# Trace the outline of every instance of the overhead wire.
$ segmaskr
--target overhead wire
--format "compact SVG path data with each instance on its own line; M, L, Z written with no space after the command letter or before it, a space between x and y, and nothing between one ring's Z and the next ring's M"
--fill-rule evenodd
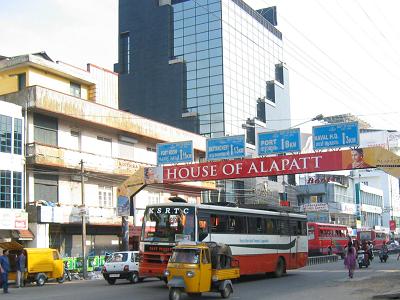
M214 16L223 22L237 32L256 45L265 51L269 54L272 55L271 51L253 40L248 36L243 34L243 33L224 20L219 16L209 10L208 7L198 3L196 0L193 1L199 6L206 10L210 14ZM352 109L353 110L348 104L336 97L330 94L327 95L330 96L330 97L345 106ZM320 89L323 93L327 94L327 92L323 89L318 86L317 86L312 82L310 80L306 80L309 82L313 85ZM300 75L304 78L308 77L304 75L300 71L296 70L296 73Z

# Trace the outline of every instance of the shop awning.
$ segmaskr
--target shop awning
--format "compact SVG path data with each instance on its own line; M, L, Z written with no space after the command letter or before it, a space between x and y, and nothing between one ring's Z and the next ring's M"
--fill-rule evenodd
M29 229L27 230L16 230L13 232L13 236L14 234L18 240L28 240L30 241L34 239L34 235Z

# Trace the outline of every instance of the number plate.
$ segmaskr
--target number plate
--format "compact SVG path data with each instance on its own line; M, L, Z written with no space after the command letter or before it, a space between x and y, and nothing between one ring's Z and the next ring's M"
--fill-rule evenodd
M109 277L114 278L119 278L120 276L120 274L109 274Z

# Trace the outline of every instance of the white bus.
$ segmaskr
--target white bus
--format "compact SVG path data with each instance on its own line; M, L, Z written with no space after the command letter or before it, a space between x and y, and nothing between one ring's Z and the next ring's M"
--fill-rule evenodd
M143 220L139 252L141 256L140 271L141 276L162 277L173 248L177 242L185 240L199 242L207 242L212 241L230 245L234 257L239 260L240 270L241 275L273 272L278 277L288 270L306 266L308 254L308 246L306 216L301 214L211 205L179 203L167 203L147 206Z

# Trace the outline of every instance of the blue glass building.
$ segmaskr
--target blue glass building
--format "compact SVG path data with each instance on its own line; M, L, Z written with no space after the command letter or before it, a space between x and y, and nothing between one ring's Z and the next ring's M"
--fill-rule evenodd
M119 0L119 61L114 68L119 74L120 108L128 110L136 114L210 137L244 134L243 124L258 125L272 129L282 129L290 126L290 108L288 75L283 59L282 35L276 28L276 9L272 8L256 11L240 0ZM254 143L254 139L248 131L248 140Z

